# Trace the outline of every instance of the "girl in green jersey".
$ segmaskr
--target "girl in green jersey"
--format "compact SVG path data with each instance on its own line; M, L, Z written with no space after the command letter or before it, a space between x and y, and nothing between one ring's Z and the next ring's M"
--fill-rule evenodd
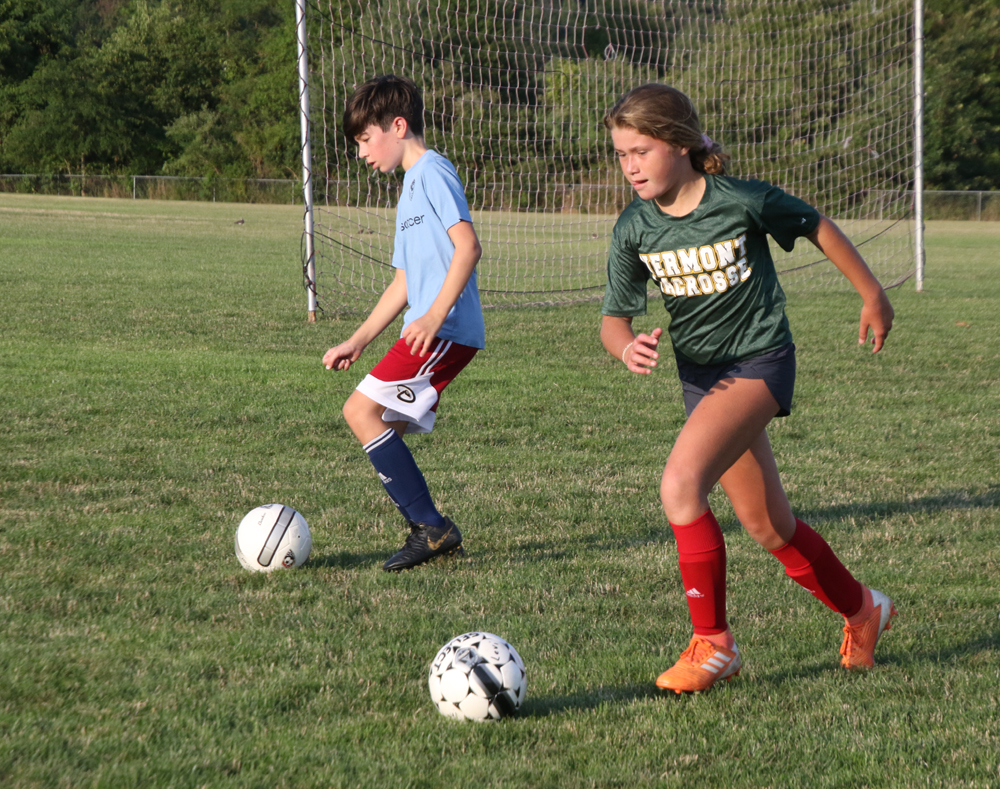
M635 335L631 323L634 316L645 314L648 279L657 282L671 318L670 334L689 416L668 457L661 484L661 500L677 542L682 579L695 635L675 665L658 677L657 686L679 692L704 690L739 673L742 659L726 619L726 556L723 535L707 501L710 490L720 482L745 530L784 565L787 574L845 619L841 664L848 669L872 667L874 646L896 612L889 597L858 582L837 558L824 539L792 513L765 430L770 420L789 413L796 362L781 291L767 244L768 234L789 251L800 236L815 244L849 280L863 298L858 343L872 342L876 353L882 349L894 315L885 292L851 242L833 222L803 202L764 182L739 180L724 175L728 157L702 131L696 110L687 96L672 87L650 83L627 93L604 117L622 170L638 196L617 221L612 238L601 332L602 345L634 374L649 375L658 364L661 329Z

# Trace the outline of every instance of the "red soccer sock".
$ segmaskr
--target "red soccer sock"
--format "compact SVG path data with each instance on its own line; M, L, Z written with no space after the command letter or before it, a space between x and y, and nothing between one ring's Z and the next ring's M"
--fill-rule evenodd
M796 530L792 538L784 547L771 552L785 566L786 574L834 611L848 617L855 615L861 610L864 603L864 588L841 563L825 540L803 521L796 519Z
M678 548L680 568L694 631L698 635L713 635L724 633L729 629L726 620L726 550L722 533L714 514L709 510L693 522L685 525L671 524Z

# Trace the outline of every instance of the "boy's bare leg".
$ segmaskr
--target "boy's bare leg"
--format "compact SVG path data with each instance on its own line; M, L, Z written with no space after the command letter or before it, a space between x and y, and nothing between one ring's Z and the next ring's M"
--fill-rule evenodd
M404 434L409 423L405 420L392 422L384 421L382 417L387 408L359 391L355 390L348 399L343 408L343 413L348 425L354 434L363 445L384 433L388 427L393 428L400 436Z
M438 555L462 553L462 536L456 525L437 511L422 474L402 438L409 423L405 421L386 422L382 418L386 408L355 389L344 405L343 413L352 431L364 447L388 494L409 524L411 532L403 547L382 566L385 571L400 571L422 564ZM391 428L396 433L395 437L376 441Z

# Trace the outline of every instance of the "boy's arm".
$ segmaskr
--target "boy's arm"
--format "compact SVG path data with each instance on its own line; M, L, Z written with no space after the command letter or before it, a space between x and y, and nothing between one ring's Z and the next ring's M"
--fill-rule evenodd
M411 354L425 355L452 308L463 291L482 256L482 248L472 223L462 219L447 231L455 247L451 262L440 292L427 312L410 323L403 332L402 337L411 350Z
M807 237L845 275L861 296L864 302L861 312L859 331L859 344L866 344L869 330L873 333L874 352L880 351L892 326L894 311L884 290L852 243L836 224L823 215L815 231Z
M407 297L405 273L403 269L396 269L395 277L386 289L369 316L348 340L328 350L323 358L323 364L327 369L348 370L352 363L358 359L364 350L407 306Z

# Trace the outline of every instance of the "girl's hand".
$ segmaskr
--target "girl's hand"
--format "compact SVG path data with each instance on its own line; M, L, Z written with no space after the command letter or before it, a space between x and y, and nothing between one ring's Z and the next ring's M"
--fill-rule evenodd
M653 368L657 366L657 360L659 356L656 350L660 338L663 332L662 328L655 328L651 334L640 333L624 351L622 357L629 371L640 374L650 374Z
M880 351L891 328L894 316L894 311L884 290L880 289L875 296L865 300L861 312L858 344L863 345L868 342L869 329L873 335L871 342L874 343L873 354Z
M349 340L339 345L331 348L324 354L323 363L327 370L338 370L345 371L349 369L352 363L358 359L362 353L365 346L351 340Z

